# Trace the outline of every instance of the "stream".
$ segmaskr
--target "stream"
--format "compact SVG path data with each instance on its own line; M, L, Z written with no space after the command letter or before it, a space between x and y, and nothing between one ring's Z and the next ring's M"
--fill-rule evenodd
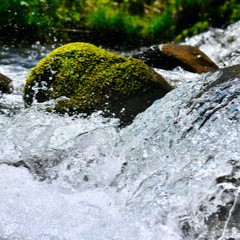
M119 129L119 118L103 118L100 113L95 113L88 117L76 116L61 116L43 111L44 104L36 103L25 109L22 97L22 89L29 71L38 61L49 53L57 45L45 46L38 42L29 48L15 48L11 46L0 46L0 72L13 79L14 93L0 95L0 240L195 240L215 240L240 239L240 74L232 76L231 81L222 81L236 68L204 74L194 74L178 68L171 71L155 69L176 88L137 116L131 125ZM240 21L224 29L214 29L185 40L182 44L197 46L222 68L233 66L240 63Z

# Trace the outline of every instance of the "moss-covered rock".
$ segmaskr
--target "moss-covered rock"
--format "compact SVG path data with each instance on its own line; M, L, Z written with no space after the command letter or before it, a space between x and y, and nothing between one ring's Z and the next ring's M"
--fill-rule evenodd
M27 79L24 89L24 99L27 105L31 105L35 98L38 102L43 102L52 99L57 99L54 109L58 112L62 113L67 112L71 114L78 113L91 113L96 110L114 113L118 115L122 112L122 108L126 109L125 114L130 115L134 115L143 110L150 105L152 101L163 96L172 88L163 78L141 61L136 59L124 57L97 47L91 44L85 43L70 43L53 50L50 54L41 60L36 67L32 69Z

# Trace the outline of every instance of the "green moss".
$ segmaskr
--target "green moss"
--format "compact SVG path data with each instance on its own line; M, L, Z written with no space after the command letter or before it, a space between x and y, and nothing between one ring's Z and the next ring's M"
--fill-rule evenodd
M56 102L55 109L58 112L66 112L73 113L78 112L91 113L96 110L109 110L114 102L123 102L133 96L148 94L156 89L156 86L163 89L167 93L171 88L164 79L146 65L141 61L136 59L124 57L97 47L91 44L85 43L70 43L58 48L54 50L46 57L39 62L36 67L32 69L27 79L24 89L24 99L27 104L31 105L35 98L38 102L43 102L52 99L57 99L64 96L65 98Z

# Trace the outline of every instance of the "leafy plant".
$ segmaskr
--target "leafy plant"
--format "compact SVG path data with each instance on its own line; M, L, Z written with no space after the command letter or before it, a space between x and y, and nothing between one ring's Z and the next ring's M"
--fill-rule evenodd
M168 37L171 35L172 27L173 22L172 15L171 11L169 9L160 14L155 14L147 21L146 22L143 29L143 35L147 37L148 35L152 38L159 37L165 38L163 37Z

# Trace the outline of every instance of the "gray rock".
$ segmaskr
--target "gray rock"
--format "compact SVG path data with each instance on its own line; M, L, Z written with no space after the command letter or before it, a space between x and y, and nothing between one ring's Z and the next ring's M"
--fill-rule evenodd
M240 228L239 224L240 214L239 208L240 204L240 167L239 160L240 152L239 148L240 144L240 64L202 75L201 80L183 84L169 93L163 98L157 101L143 113L138 115L132 125L122 131L122 140L118 147L124 150L124 165L122 171L112 184L129 195L128 205L129 211L138 213L143 212L142 218L147 215L154 216L150 221L157 222L164 222L166 218L176 219L182 232L183 239L230 239L236 231L240 237Z

